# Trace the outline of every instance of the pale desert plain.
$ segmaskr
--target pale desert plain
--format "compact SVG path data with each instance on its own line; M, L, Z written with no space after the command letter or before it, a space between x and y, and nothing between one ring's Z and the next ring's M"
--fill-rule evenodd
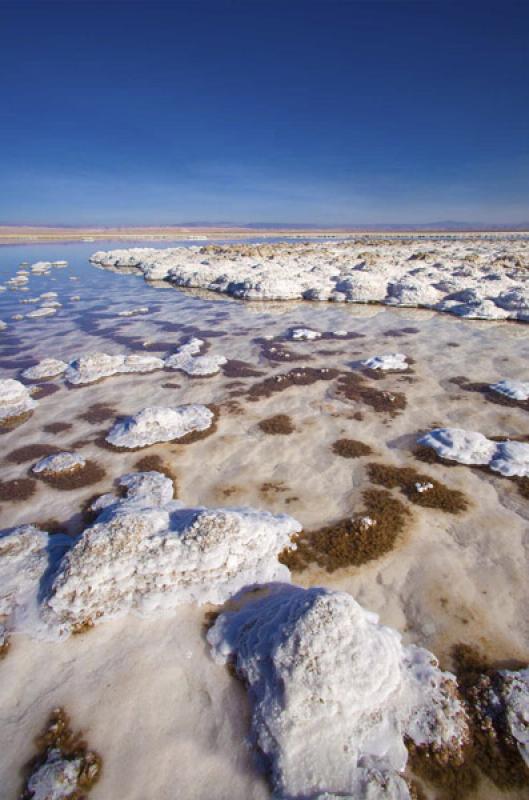
M136 238L76 232L72 240L14 242L0 246L0 444L0 594L1 672L0 751L2 797L53 800L89 796L91 800L333 800L431 800L527 798L529 790L529 335L529 234L521 232L272 233L186 232L169 240L156 231ZM56 709L61 709L39 750L35 742ZM66 726L84 738L73 745Z

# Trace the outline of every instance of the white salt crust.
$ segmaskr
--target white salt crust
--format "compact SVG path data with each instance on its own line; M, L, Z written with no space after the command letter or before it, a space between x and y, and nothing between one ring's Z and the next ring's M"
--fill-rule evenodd
M293 340L308 340L306 341L315 340L321 338L321 332L312 329L306 328L293 328L290 332L290 338Z
M399 353L390 353L392 354L376 355L366 360L362 361L362 366L373 370L390 371L400 371L407 370L409 366L406 359L406 355Z
M36 474L41 474L45 476L51 474L59 474L81 469L86 466L86 460L81 456L72 452L65 451L45 457L36 462L32 467L32 471Z
M138 315L145 314L149 312L149 308L146 306L141 306L118 312L117 315L123 317L128 317Z
M517 401L524 401L529 399L529 382L524 382L516 380L505 379L490 385L490 388L497 393L501 394Z
M441 671L433 654L415 646L403 647L399 633L378 623L378 616L363 609L349 594L314 588L308 590L291 586L275 586L265 596L249 602L240 609L221 614L207 635L215 659L222 663L232 658L238 673L247 686L253 706L252 731L255 742L271 762L273 787L278 796L286 800L318 798L326 793L356 797L409 797L399 776L408 760L404 739L409 736L417 746L446 754L458 754L469 737L467 717L457 692L454 675ZM394 792L384 795L379 782L365 767L393 776ZM368 794L358 794L359 788L368 781Z
M64 361L52 358L44 359L35 366L25 369L22 373L23 377L28 380L40 380L47 377L54 377L62 374L66 369L68 365Z
M227 362L226 356L220 355L199 355L200 351L204 344L204 340L194 337L177 349L177 351L165 359L165 367L171 369L182 371L191 376L207 376L217 374L220 370L220 366Z
M118 482L126 491L125 499L106 495L95 523L84 531L62 561L42 613L50 626L63 633L89 621L94 623L132 611L150 613L171 609L183 603L222 603L243 587L263 582L289 579L289 570L276 558L285 547L291 546L291 536L302 528L297 521L284 514L272 514L247 508L184 508L182 503L173 500L173 486L169 479L157 472L127 474Z
M484 465L495 471L507 477L524 477L529 476L529 444L507 440L498 442L490 440L480 433L454 428L437 428L418 439L418 443L432 448L441 457L467 465Z
M29 389L17 380L10 379L0 380L0 421L19 416L32 410L36 407L37 403L31 396Z
M41 318L51 316L56 313L56 308L52 307L44 307L44 306L33 310L27 313L25 316L30 319L37 318Z
M98 266L115 269L137 269L148 280L167 280L178 286L206 289L249 300L286 300L297 299L342 302L379 303L390 305L432 308L467 318L529 320L529 281L523 236L482 235L470 238L438 237L418 240L386 237L363 237L361 242L347 241L245 245L238 244L212 248L195 246L162 249L135 248L93 253L91 261Z
M503 681L501 702L505 705L507 725L510 732L516 742L520 754L529 769L529 667L518 671L500 670Z
M158 406L145 408L135 415L115 424L106 436L106 441L115 447L135 449L148 446L160 442L167 442L179 439L191 433L205 431L213 424L214 413L206 406L198 404L189 404L175 407L166 407Z
M65 381L73 385L81 385L88 384L119 373L146 373L163 368L164 364L163 360L155 356L144 354L118 355L110 355L99 352L95 352L80 357L69 364L64 374Z

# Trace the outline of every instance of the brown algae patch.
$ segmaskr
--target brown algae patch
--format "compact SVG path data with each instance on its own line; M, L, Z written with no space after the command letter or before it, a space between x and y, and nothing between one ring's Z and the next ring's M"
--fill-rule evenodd
M337 395L344 397L349 400L370 406L375 411L381 413L387 413L393 417L406 408L407 403L405 394L401 392L393 392L386 390L381 390L367 384L364 377L356 373L351 372L341 375L337 383Z
M54 394L60 390L60 387L55 384L51 383L41 383L37 386L35 386L32 392L32 396L36 399L42 399L46 397Z
M293 433L295 429L290 416L285 414L278 414L271 417L261 420L258 424L259 427L264 433L272 435L287 435Z
M30 419L33 414L33 411L28 411L21 414L15 416L7 417L1 420L0 421L0 433L8 432L9 431L15 429Z
M285 390L293 386L307 386L315 383L319 381L330 381L335 379L339 374L338 370L325 368L296 368L286 373L271 376L249 387L247 394L248 399L254 401L264 397L269 397L274 394Z
M258 377L264 374L262 371L256 369L250 364L244 361L230 359L225 364L220 367L224 375L229 378L235 378Z
M35 480L30 478L22 478L6 481L0 481L0 501L13 502L22 502L28 499L35 493L37 484Z
M332 445L332 451L339 456L346 458L358 458L372 454L372 449L369 445L357 440L344 438L335 441Z
M259 338L254 341L260 346L261 354L266 360L273 362L285 362L308 361L312 360L311 355L300 355L291 351L280 338L268 339Z
M12 451L5 456L6 460L12 463L21 464L36 460L60 452L60 448L54 445L36 443L34 444L24 446Z
M101 772L102 762L98 754L89 750L80 733L75 733L71 730L69 718L62 708L53 710L45 730L35 741L37 753L25 767L26 776L20 800L30 800L35 797L52 797L47 794L51 783L60 787L60 796L72 800L82 800L98 780Z
M465 511L468 507L468 500L461 491L449 488L430 476L417 471L412 467L401 467L380 463L369 463L367 467L369 480L374 483L389 488L399 488L411 502L424 507L438 509L455 514Z
M117 410L113 407L106 403L100 402L92 405L85 411L78 415L76 418L95 425L113 419L117 414Z
M302 571L312 563L316 563L325 570L332 572L342 567L359 566L379 558L393 549L399 536L404 530L411 514L406 506L389 492L381 489L367 489L362 495L365 509L362 513L342 519L332 524L313 531L304 531L294 538L298 549L283 552L280 557L281 562L294 571Z
M50 423L43 426L43 431L49 433L55 434L63 432L72 429L73 425L72 423L62 422L56 422L54 423Z

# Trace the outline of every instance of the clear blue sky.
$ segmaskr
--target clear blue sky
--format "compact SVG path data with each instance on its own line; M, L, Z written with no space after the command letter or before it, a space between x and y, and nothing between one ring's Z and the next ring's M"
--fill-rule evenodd
M529 2L452 0L341 0L126 0L0 0L0 222L130 224L167 224L185 221L269 221L326 223L423 222L448 219L493 222L529 221Z

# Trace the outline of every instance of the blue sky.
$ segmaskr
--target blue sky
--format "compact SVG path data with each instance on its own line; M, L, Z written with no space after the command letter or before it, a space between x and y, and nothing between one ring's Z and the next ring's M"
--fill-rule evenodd
M121 0L0 0L0 223L173 224L184 221L275 222L341 224L426 222L446 219L505 223L529 221L529 2L500 1L308 0Z

